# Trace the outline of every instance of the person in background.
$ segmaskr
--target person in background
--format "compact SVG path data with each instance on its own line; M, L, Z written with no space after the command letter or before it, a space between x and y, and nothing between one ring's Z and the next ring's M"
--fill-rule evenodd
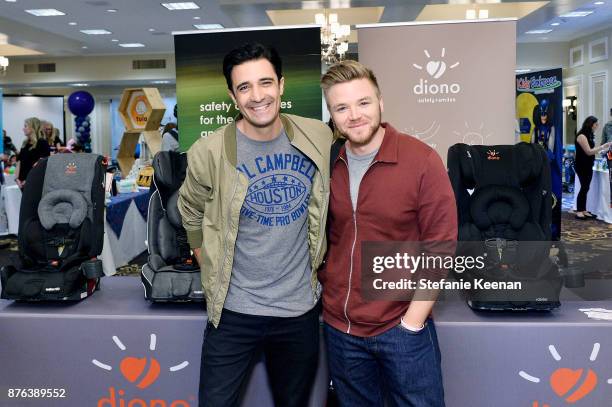
M8 156L19 153L17 149L13 143L11 138L7 135L6 130L3 129L3 152Z
M575 217L580 220L595 219L597 216L586 210L587 194L589 190L593 174L593 167L596 154L609 148L612 142L608 142L598 147L595 147L594 134L599 125L597 117L589 116L585 120L575 139L575 147L576 151L575 160L575 170L580 182L580 190L577 197Z
M179 151L178 132L176 123L170 122L164 126L162 133L162 142L161 151Z
M612 141L612 109L610 109L610 119L605 125L602 132L602 144L604 144Z
M59 129L55 128L51 122L45 121L41 121L41 134L45 139L49 146L51 153L59 152L64 145L59 135Z
M26 182L27 176L34 165L39 159L50 155L50 150L47 141L43 138L39 138L38 135L41 134L41 123L38 118L32 117L24 120L23 132L26 138L23 143L22 147L17 157L17 166L15 174L15 182L22 190Z

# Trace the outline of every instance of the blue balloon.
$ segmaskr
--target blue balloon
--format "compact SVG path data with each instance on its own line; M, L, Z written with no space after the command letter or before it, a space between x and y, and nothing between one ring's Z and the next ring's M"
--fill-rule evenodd
M77 132L75 132L75 137L80 138L81 137L81 133Z
M79 132L83 134L85 132L85 128L82 126L81 125L78 129L78 133Z
M93 111L95 103L93 96L89 93L85 91L78 91L71 94L68 99L68 105L69 109L74 115L78 117L82 117L86 116Z
M86 128L90 126L90 123L87 121L83 121L82 124L82 126Z

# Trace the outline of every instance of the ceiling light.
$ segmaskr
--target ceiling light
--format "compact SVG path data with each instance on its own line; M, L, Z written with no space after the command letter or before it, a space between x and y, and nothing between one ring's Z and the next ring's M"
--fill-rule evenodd
M71 85L71 86L78 87L85 87L90 86L86 83L74 83L72 84Z
M69 22L68 25L75 26L77 25L77 22Z
M140 43L121 43L117 45L121 46L119 47L130 48L145 47L145 45Z
M154 80L156 81L151 81L152 84L168 84L171 82L167 80Z
M593 4L598 5L603 5L606 3L602 1L598 1Z
M107 9L106 11L109 13L115 13L119 10L115 9Z
M178 2L176 3L161 3L161 5L169 10L187 10L198 9L200 8L196 3L192 2Z
M80 48L84 49L88 49L88 47L87 46L83 46Z
M531 69L515 69L515 73L526 73L531 71Z
M156 30L153 28L149 28L148 30L149 32L153 32Z
M572 18L585 17L593 13L593 11L575 11L573 12L567 13L559 16L562 18Z
M552 26L558 26L561 24L557 22L549 24Z
M192 18L195 20L199 20L202 18L198 16L196 16Z
M203 30L218 29L223 29L224 27L223 25L219 24L194 24L196 25L192 25L197 29Z
M113 39L110 41L114 42L118 42L120 40L116 39Z
M30 9L24 11L35 16L61 16L66 15L66 14L56 9Z
M80 30L80 32L81 32L88 35L108 35L113 33L109 31L104 29L90 29L88 30Z
M7 2L15 3L17 0L4 0Z
M531 30L524 33L526 34L545 34L549 33L553 31L552 29L542 29L538 30Z

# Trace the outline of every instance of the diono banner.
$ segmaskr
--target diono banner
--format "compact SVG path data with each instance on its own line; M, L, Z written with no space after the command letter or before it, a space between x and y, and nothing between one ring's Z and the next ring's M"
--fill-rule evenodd
M359 44L359 60L375 72L380 85L384 102L383 119L402 131L418 138L433 147L445 161L449 147L456 143L493 145L500 144L514 144L514 93L512 85L516 55L515 20L501 20L497 21L445 23L410 23L358 26Z
M204 137L223 125L233 121L238 112L229 96L226 81L223 75L222 65L224 56L233 49L247 42L256 42L275 48L279 53L282 59L285 84L281 107L283 112L319 119L322 115L322 96L319 83L321 74L320 45L320 27L304 27L272 29L266 27L246 30L227 30L175 35L175 44L179 135L180 149L185 151L200 137Z
M552 191L554 195L552 217L552 238L556 240L560 239L562 191L563 122L562 97L562 68L516 75L516 119L519 125L521 141L536 143L542 146L547 154L551 169Z

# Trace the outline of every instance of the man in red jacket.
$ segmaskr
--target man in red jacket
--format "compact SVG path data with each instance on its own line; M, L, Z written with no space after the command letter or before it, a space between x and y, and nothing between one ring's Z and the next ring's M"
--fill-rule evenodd
M348 406L383 406L386 400L387 405L429 407L445 406L440 363L440 354L434 325L430 316L435 300L431 297L416 301L367 301L362 290L361 243L366 241L453 242L457 237L457 220L455 198L443 163L434 150L415 138L400 133L387 123L381 123L383 102L375 75L370 69L355 61L343 61L331 67L320 82L335 126L347 140L332 168L327 261L318 274L323 287L323 311L330 373L341 404Z

